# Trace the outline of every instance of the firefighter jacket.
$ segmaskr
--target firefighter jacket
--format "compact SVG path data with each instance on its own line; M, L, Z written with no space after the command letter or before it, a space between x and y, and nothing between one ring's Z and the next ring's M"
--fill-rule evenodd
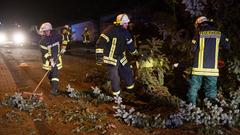
M83 36L82 34L83 39L83 43L89 43L90 41L90 33L88 31L84 31Z
M123 66L128 62L126 56L126 50L127 50L132 54L134 55L138 53L133 44L133 41L130 34L128 30L124 29L122 26L110 25L110 26L106 28L100 36L96 44L96 55L97 61L103 61L103 63L104 63L116 66L117 65L117 61L121 61L120 62Z
M206 23L204 25L200 27L200 31L195 36L192 41L192 42L194 46L194 58L192 71L192 75L212 76L219 76L218 62L219 56L219 48L230 50L230 46L228 42L228 39L219 31L215 30L215 28L210 25Z
M52 69L50 61L50 60L52 57L54 61L57 65L57 68L60 69L62 68L62 59L60 53L60 44L62 43L62 39L60 34L57 34L53 33L52 35L48 36L44 36L40 41L40 45L42 54L42 58L43 62L42 68L46 70L50 70Z
M62 30L62 44L63 46L67 46L71 40L71 34L70 30L69 30L65 28Z

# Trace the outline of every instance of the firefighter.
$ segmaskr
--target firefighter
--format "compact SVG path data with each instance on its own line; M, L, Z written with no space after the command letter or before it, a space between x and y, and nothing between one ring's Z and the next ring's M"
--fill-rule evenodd
M193 46L194 58L192 67L192 71L190 79L188 80L189 84L189 88L187 94L187 98L188 102L193 104L196 105L196 101L199 89L200 89L202 84L204 89L205 97L211 101L216 102L217 90L217 81L219 74L218 64L219 58L219 49L222 48L228 52L230 51L230 46L228 40L221 32L216 29L212 22L211 22L204 16L202 16L197 18L195 22L195 26L197 33L194 37L192 41Z
M48 22L42 24L39 31L42 37L40 41L40 45L42 54L42 59L43 63L42 68L47 71L49 71L48 76L51 86L51 94L55 96L58 95L58 84L59 80L58 69L59 71L62 67L62 61L60 53L60 46L62 42L62 38L60 34L57 34L54 30L53 32L52 25Z
M90 34L87 27L85 27L84 30L84 32L82 36L83 38L83 43L87 45L88 44L90 43Z
M71 29L69 25L65 25L62 30L61 32L62 36L62 42L61 53L63 54L68 50L70 49L70 45L69 44L71 40Z
M113 25L108 26L102 33L97 41L96 46L96 53L97 65L102 65L103 63L106 64L107 69L108 77L111 82L113 92L111 93L115 96L119 96L121 88L120 87L120 76L122 77L125 82L126 86L127 89L130 90L134 88L134 85L133 72L130 66L126 57L126 53L127 49L132 55L137 55L138 53L133 44L133 41L129 32L127 29L128 28L129 18L126 14L119 14L116 18L116 20Z

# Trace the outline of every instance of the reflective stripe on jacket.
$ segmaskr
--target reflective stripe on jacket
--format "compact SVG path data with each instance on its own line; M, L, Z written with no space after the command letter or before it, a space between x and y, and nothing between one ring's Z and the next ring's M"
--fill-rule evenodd
M50 70L52 69L50 61L51 57L56 62L58 69L61 69L62 67L62 59L60 53L60 45L62 42L61 37L62 36L58 34L54 34L48 37L44 37L40 40L40 44L42 55L42 59L43 63L42 68L46 70Z
M122 65L124 65L128 62L127 60L125 51L127 50L131 53L136 53L137 51L134 46L133 43L133 41L129 32L129 31L120 26L110 25L112 26L107 27L104 31L100 36L97 42L96 47L96 55L97 59L103 59L103 61L104 63L116 66L118 60L120 61Z
M228 43L228 41L220 31L210 30L206 30L208 29L201 31L195 37L192 41L195 47L194 49L195 55L193 64L192 73L194 75L213 76L219 76L218 64L219 54L219 48L221 47L225 49L230 49L230 47Z

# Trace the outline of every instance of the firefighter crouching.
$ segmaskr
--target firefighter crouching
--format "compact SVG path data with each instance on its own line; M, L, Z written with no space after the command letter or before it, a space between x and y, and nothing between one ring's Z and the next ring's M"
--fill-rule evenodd
M125 81L126 87L129 90L134 88L134 85L133 72L130 66L126 57L126 50L127 50L133 55L138 55L138 51L134 48L133 41L129 32L127 29L129 21L130 21L127 15L125 14L119 14L116 19L116 22L114 22L114 25L111 25L106 28L100 36L96 44L96 53L97 65L106 64L107 69L108 77L111 82L112 87L114 96L118 96L120 93L121 88L120 87L120 76Z
M60 45L62 42L62 38L60 34L58 34L52 30L52 25L48 22L42 24L39 31L42 36L41 41L40 39L40 44L42 55L42 59L43 63L42 68L47 71L49 71L48 76L51 86L51 94L55 96L58 95L58 87L59 79L58 70L62 68L62 59L60 53Z

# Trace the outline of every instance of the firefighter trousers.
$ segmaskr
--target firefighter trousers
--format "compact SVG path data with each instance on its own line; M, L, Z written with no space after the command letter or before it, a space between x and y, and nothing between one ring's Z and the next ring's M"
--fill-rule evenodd
M200 90L202 83L203 85L205 96L205 98L211 99L215 99L217 95L217 76L204 76L196 75L192 75L189 81L189 89L187 95L188 102L189 102L195 105L198 94L199 88Z
M120 92L121 88L120 87L120 79L121 77L124 81L126 85L127 90L128 89L132 89L134 86L133 72L128 63L124 65L123 65L118 61L116 66L107 64L107 70L108 78L111 82L111 83L113 90L113 94L117 92Z
M56 65L49 71L48 76L48 78L50 82L52 90L52 92L57 92L58 88L58 84L59 80L58 75L58 69Z

